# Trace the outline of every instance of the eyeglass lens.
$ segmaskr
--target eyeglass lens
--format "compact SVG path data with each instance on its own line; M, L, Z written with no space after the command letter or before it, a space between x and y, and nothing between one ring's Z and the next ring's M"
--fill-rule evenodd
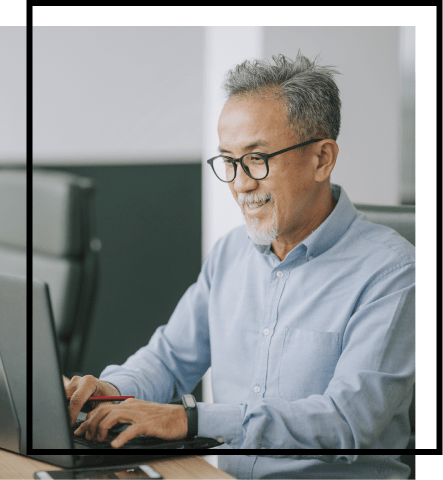
M256 154L248 154L242 158L243 164L247 171L253 178L258 180L264 178L267 173L266 163L263 158ZM217 176L224 181L232 181L235 174L235 169L234 164L229 157L218 156L220 157L215 158L213 162L213 167Z

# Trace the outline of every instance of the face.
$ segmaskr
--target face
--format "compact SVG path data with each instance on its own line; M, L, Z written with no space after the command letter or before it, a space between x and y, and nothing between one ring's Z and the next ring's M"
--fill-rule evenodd
M245 218L251 240L262 245L271 245L275 240L287 244L293 242L304 230L309 229L316 200L318 186L318 157L312 154L311 147L316 143L309 145L305 153L294 149L269 159L269 174L265 179L257 181L247 176L238 163L236 179L228 184L234 198L239 204ZM283 104L274 99L260 100L249 98L238 100L231 99L225 105L219 118L218 131L220 142L220 150L223 154L233 158L238 158L249 152L273 153L292 146L298 143L293 132L286 123L286 110Z

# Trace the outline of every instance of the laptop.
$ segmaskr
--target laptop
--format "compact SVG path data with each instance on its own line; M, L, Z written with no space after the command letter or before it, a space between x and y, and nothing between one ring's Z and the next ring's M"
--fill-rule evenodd
M144 436L138 436L119 449L112 449L108 443L129 425L124 426L109 435L105 442L88 442L85 438L72 435L75 428L70 426L67 401L63 383L48 284L41 280L33 278L32 291L32 392L28 397L32 402L32 424L27 424L26 399L26 277L6 275L0 273L0 322L2 333L0 337L0 417L0 447L21 454L63 467L115 465L183 454L173 450L182 449L203 450L221 445L216 440L209 438L199 438L174 441ZM77 421L84 421L86 414L80 413ZM194 451L193 455L207 453ZM165 454L157 454L160 450Z

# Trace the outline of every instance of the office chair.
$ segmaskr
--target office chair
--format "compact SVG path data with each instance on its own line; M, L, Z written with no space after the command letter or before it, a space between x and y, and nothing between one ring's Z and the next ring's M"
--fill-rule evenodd
M92 310L97 290L99 240L94 235L93 204L94 183L89 179L75 175L47 170L33 170L32 210L32 254L33 276L45 280L49 286L63 373L68 376L80 369L87 333L91 323ZM5 273L26 275L26 171L22 169L0 169L0 271Z
M415 246L415 206L384 206L374 205L354 204L355 208L366 216L370 222L387 226L394 229L402 236ZM411 405L409 411L409 417L411 425L411 435L406 449L415 449L415 382L413 388L413 395ZM411 474L409 478L415 478L415 455L401 455L401 462L408 464L411 468Z

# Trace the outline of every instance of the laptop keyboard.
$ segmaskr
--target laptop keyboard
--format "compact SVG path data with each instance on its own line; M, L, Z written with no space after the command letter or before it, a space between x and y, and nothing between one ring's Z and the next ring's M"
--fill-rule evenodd
M203 449L215 447L221 445L218 441L211 438L196 437L195 439L187 441L185 440L164 440L154 437L140 435L128 441L118 449ZM71 437L74 443L84 448L99 449L113 449L111 443L120 433L120 431L108 431L108 434L104 441L100 442L92 440L88 440L83 436L77 436L73 433L85 420L77 420L71 428Z
M78 420L71 428L71 435L73 442L79 444L96 449L113 449L111 442L118 436L119 432L114 432L110 431L104 441L100 442L93 440L88 440L83 436L78 436L73 433L83 422ZM159 439L154 437L138 436L125 443L120 449L130 448L131 449L138 448L142 449L159 443ZM173 447L176 448L184 448L185 445ZM157 448L167 448L169 447L158 447Z

